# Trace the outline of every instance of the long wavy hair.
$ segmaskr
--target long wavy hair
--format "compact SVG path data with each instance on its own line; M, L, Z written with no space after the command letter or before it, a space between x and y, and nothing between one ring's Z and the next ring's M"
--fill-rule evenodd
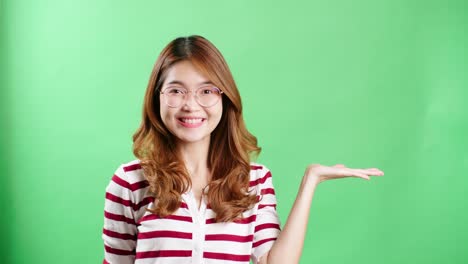
M159 91L165 80L168 69L176 63L185 60L192 62L212 83L224 92L222 99L223 111L220 122L211 134L208 158L208 167L212 174L212 178L208 186L207 197L210 207L216 214L215 221L220 222L228 222L242 217L242 213L252 207L257 201L256 195L248 193L250 177L250 160L258 155L261 149L257 144L257 139L246 128L242 114L242 105L240 95L232 75L226 62L219 50L210 42L201 36L194 36L176 38L164 48L156 61L149 80L144 100L142 121L140 126L133 136L133 154L138 158L155 199L152 207L149 211L162 217L172 214L181 206L181 194L189 190L191 182L188 172L176 147L176 139L164 125L160 115L160 106Z

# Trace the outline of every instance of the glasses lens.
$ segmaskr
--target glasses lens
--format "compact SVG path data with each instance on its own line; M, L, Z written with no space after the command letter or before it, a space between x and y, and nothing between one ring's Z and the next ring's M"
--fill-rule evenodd
M177 107L181 105L184 100L185 95L187 92L185 89L176 87L171 87L164 90L164 96L166 100L167 105L173 107Z
M220 98L222 93L217 87L211 86L205 86L201 87L195 91L195 99L201 106L206 107L210 107L216 104ZM173 107L178 107L183 104L186 99L188 92L186 89L178 87L170 87L162 91L162 93L165 101L168 106Z
M216 87L212 86L205 86L207 87L202 87L196 90L198 102L199 104L205 107L208 107L212 106L217 103L219 99L221 96L220 90Z

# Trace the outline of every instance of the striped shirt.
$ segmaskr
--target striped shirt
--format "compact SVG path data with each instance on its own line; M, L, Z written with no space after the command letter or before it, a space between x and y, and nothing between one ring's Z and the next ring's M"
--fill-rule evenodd
M103 235L105 254L104 263L121 264L132 263L145 264L149 263L180 264L188 263L199 264L248 264L251 259L255 264L260 257L269 251L280 231L280 224L276 209L276 199L270 171L261 164L252 163L250 174L250 191L257 193L258 201L253 208L243 213L243 218L232 222L215 223L214 219L215 215L203 197L199 209L192 191L182 194L182 202L180 208L171 215L162 218L145 210L151 206L154 200L149 191L149 184L145 179L139 161L135 160L129 163L121 165L115 173L106 189Z

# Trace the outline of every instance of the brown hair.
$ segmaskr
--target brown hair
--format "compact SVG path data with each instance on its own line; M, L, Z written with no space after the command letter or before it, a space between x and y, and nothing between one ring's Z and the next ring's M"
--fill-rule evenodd
M157 59L151 74L144 99L143 114L141 125L133 136L133 152L140 162L150 186L150 190L155 198L154 208L148 210L162 217L174 213L179 207L181 203L181 194L187 191L191 185L191 181L183 162L175 147L175 138L163 124L160 114L159 90L164 82L167 70L176 63L185 60L191 61L212 83L224 92L222 100L223 106L223 112L220 122L211 135L208 159L208 165L212 175L207 194L208 201L212 209L216 214L216 222L223 222L231 221L240 217L242 213L252 207L256 202L256 195L248 193L250 177L250 158L259 154L261 149L257 144L257 139L246 128L242 115L242 107L240 95L228 66L222 55L215 46L206 39L200 36L193 35L189 37L181 37L174 40L165 47Z

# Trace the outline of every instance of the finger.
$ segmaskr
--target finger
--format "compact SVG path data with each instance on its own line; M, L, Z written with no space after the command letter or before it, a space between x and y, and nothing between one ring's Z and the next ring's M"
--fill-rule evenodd
M369 169L351 169L353 170L360 173L372 176L383 176L383 172L380 170L375 168L371 168Z
M331 178L336 178L353 177L357 177L362 178L368 180L369 178L369 176L365 173L362 172L357 169L353 169L345 168L345 167L338 170L335 175L331 176Z
M344 168L343 171L344 175L349 176L361 178L368 180L370 180L370 178L368 174L366 172L359 169L354 169Z
M380 170L376 168L372 168L362 169L358 168L354 169L350 168L346 168L346 166L342 164L337 164L331 167L340 168L344 168L353 170L357 170L361 173L372 176L382 176L384 175L383 171Z
M379 173L378 174L378 175L375 176L383 176L384 174L385 173L381 170L377 168L371 168L374 170Z
M343 168L347 167L343 164L337 164L331 167L339 168Z
M384 175L383 171L380 170L376 168L368 168L370 169L365 169L367 172L368 173L372 175L373 176L382 176Z
M355 172L354 171L353 176L365 179L366 180L370 180L370 178L367 174L363 173Z

